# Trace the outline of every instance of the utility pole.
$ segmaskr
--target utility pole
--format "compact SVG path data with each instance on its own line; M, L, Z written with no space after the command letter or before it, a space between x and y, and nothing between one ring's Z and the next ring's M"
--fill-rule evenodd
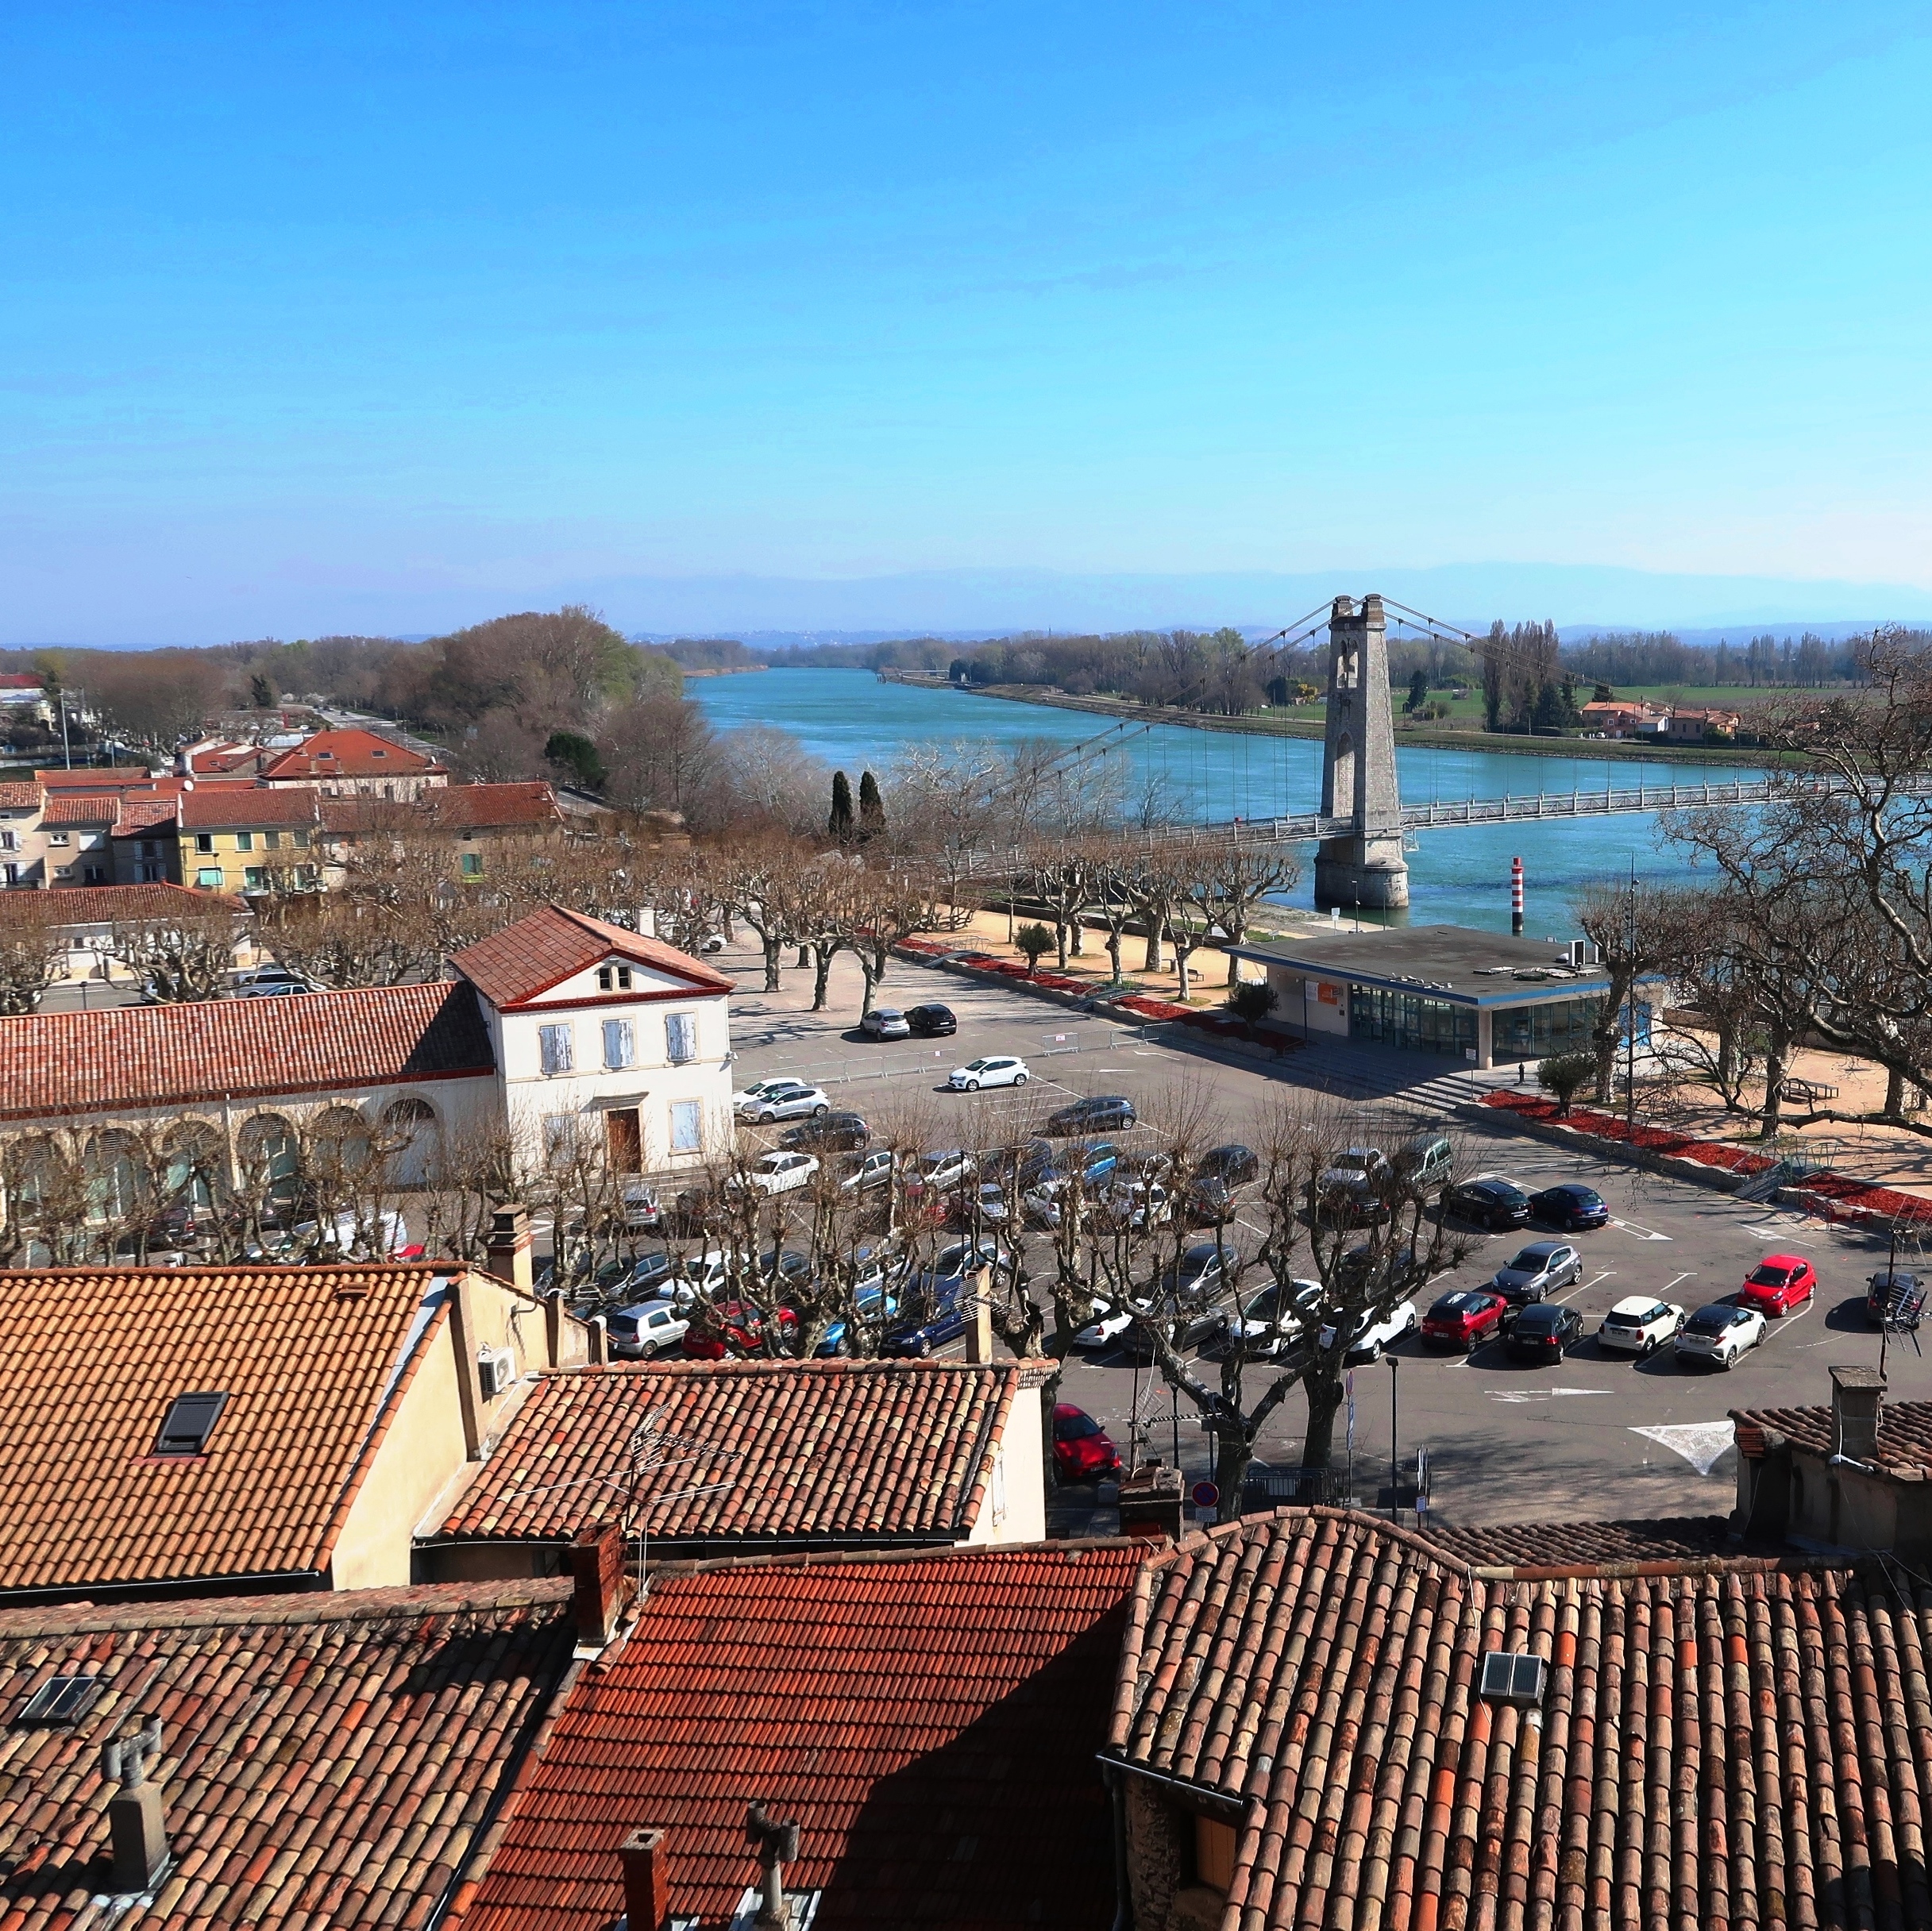
M1634 857L1629 860L1629 881L1627 900L1626 957L1630 962L1630 975L1626 996L1626 1123L1629 1145L1634 1149L1634 1040L1637 978L1634 933Z
M1385 1353L1384 1359L1390 1371L1391 1405L1391 1447L1390 1450L1391 1485L1390 1517L1393 1523L1399 1524L1400 1509L1399 1494L1398 1405L1398 1362L1395 1355Z

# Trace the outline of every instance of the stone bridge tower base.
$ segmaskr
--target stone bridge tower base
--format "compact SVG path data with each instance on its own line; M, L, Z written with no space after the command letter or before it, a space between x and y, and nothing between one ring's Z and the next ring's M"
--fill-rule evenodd
M1383 604L1379 595L1365 596L1359 610L1349 596L1334 599L1329 627L1330 652L1321 812L1328 817L1353 819L1349 833L1324 840L1317 848L1314 895L1317 908L1402 908L1409 904L1408 872L1402 846L1401 803L1396 772Z

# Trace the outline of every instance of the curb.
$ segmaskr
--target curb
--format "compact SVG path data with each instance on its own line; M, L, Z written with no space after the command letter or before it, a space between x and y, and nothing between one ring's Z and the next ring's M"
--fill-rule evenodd
M1514 1131L1556 1145L1681 1180L1726 1194L1733 1194L1755 1176L1630 1146L1627 1143L1603 1139L1552 1123L1532 1120L1508 1108L1490 1106L1479 1101L1460 1103L1454 1110L1458 1116L1475 1122L1505 1122Z

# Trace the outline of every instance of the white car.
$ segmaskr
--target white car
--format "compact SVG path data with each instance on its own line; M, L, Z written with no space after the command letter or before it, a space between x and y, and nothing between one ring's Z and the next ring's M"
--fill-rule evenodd
M865 1154L854 1170L840 1182L843 1191L854 1193L867 1191L874 1187L889 1184L894 1174L897 1156L892 1149L877 1149Z
M684 1313L670 1301L656 1300L622 1309L607 1318L607 1331L613 1354L624 1359L650 1359L678 1347L691 1324Z
M806 1185L821 1166L818 1157L793 1151L765 1154L744 1174L732 1176L728 1184L743 1184L769 1196L795 1190Z
M1222 1342L1230 1347L1240 1343L1249 1355L1271 1355L1300 1335L1309 1315L1319 1307L1325 1292L1318 1282L1294 1278L1284 1285L1278 1282L1267 1283L1251 1293L1238 1294L1235 1303L1221 1316L1219 1323Z
M407 1245L410 1238L400 1214L384 1209L372 1222L360 1221L353 1212L340 1212L326 1224L313 1220L300 1223L292 1231L289 1243L297 1251L314 1251L326 1258L364 1259L395 1255Z
M749 1089L747 1102L738 1107L739 1116L763 1124L784 1120L823 1116L830 1111L828 1098L819 1088L788 1081L762 1093Z
M1386 1347L1419 1329L1420 1316L1413 1301L1405 1301L1397 1305L1379 1320L1371 1319L1372 1310L1365 1310L1360 1317L1358 1332L1344 1353L1344 1363L1374 1362L1380 1359ZM1332 1345L1334 1329L1331 1324L1322 1328L1318 1344L1325 1349Z
M982 1087L1008 1085L1019 1086L1025 1084L1030 1074L1024 1060L1014 1056L993 1056L979 1058L951 1072L948 1085L955 1091L978 1091Z
M1132 1312L1123 1309L1100 1316L1074 1335L1073 1346L1082 1350L1101 1349L1109 1346L1133 1326Z
M1687 1319L1683 1308L1645 1295L1620 1300L1608 1312L1596 1333L1600 1345L1646 1356L1676 1336Z
M1729 1302L1718 1302L1703 1307L1691 1316L1674 1338L1675 1353L1679 1362L1699 1361L1729 1370L1742 1353L1760 1344L1768 1333L1765 1317L1756 1310Z

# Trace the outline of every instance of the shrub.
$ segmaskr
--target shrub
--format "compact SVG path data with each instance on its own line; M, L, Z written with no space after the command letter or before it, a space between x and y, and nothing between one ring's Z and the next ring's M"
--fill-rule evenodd
M1054 935L1043 925L1035 923L1020 927L1014 935L1014 945L1027 957L1029 973L1036 971L1039 958L1055 947Z
M1575 1094L1595 1079L1596 1066L1594 1057L1586 1054L1567 1054L1548 1058L1537 1065L1538 1085L1558 1100L1558 1117L1566 1116Z

